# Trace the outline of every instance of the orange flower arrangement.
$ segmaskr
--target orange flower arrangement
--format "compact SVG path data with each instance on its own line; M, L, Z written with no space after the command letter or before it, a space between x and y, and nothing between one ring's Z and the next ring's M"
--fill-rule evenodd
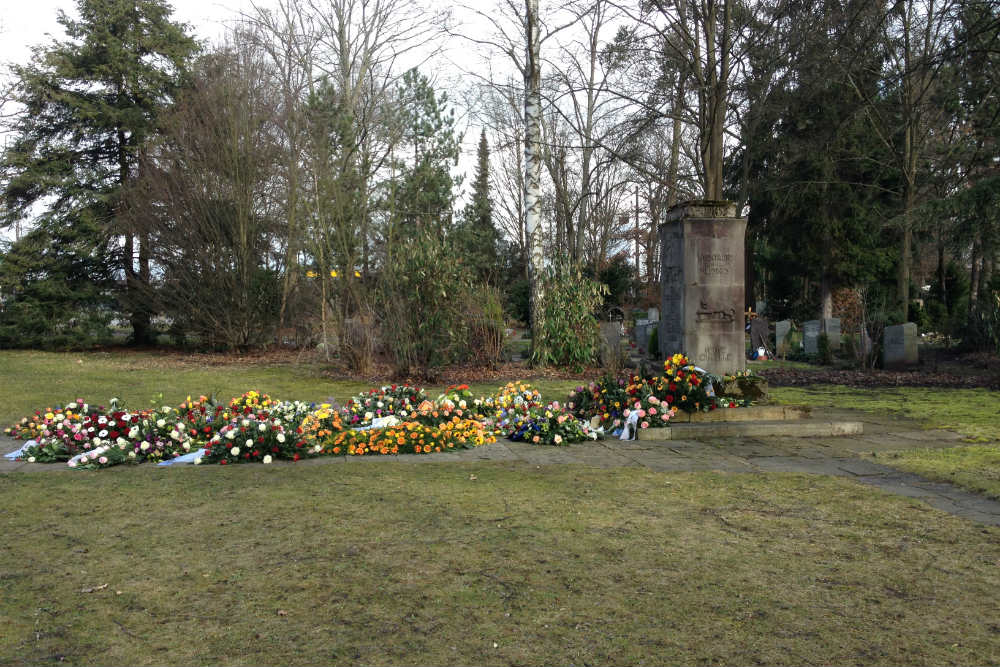
M387 428L362 431L343 431L335 435L329 442L328 453L342 453L355 456L368 455L426 454L436 452L470 448L495 441L495 437L478 421L461 419L457 416L436 426L429 426L419 422L411 421Z

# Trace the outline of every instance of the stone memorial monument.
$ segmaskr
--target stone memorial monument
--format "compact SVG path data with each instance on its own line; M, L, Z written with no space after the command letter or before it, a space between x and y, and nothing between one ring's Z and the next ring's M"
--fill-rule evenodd
M696 364L715 374L731 374L745 369L744 284L746 218L738 217L735 203L694 201L676 205L668 212L666 221L659 226L661 253L661 305L658 337L662 357L682 351Z
M884 331L883 344L883 367L888 368L897 368L917 364L919 360L917 344L918 340L918 326L914 323L909 322L904 324L886 327Z

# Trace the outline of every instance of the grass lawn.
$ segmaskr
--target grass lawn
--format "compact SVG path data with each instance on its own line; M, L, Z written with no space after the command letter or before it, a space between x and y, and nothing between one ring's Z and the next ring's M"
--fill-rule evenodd
M893 413L919 420L928 428L944 428L964 434L969 441L995 443L945 448L916 448L880 455L877 461L938 481L948 482L995 499L1000 499L1000 447L995 442L1000 441L1000 393L986 389L944 389L909 387L865 391L844 387L820 385L806 388L772 388L772 397L783 403L813 405L819 407L855 408L871 412Z
M1000 500L1000 446L992 445L971 445L940 449L925 448L900 451L878 457L879 462L938 481L949 482L996 500Z
M910 499L890 496L844 480L800 475L666 474L637 469L597 470L584 467L353 461L336 464L157 469L147 466L96 472L12 473L0 477L0 516L4 537L0 553L0 664L688 664L995 664L1000 662L1000 531L951 517Z
M748 663L971 664L1000 662L1000 566L1000 532L844 480L802 475L669 474L629 468L608 471L575 466L343 460L325 464L166 469L144 466L92 472L33 472L0 474L0 664L581 664ZM204 363L153 354L0 352L0 419L6 424L33 410L81 396L96 402L116 395L139 407L161 392L166 404L178 404L186 395L211 392L226 398L254 388L281 398L342 400L369 385L329 379L317 366L290 364ZM532 380L547 399L562 399L577 381ZM782 401L847 400L833 388L795 397L779 388ZM957 410L952 418L971 428L984 425ZM855 406L878 395L851 390ZM497 383L473 384L475 393L492 393Z
M370 384L347 380L336 380L324 375L322 366L311 364L290 364L218 363L206 366L201 357L189 362L182 355L124 351L67 353L31 351L0 351L0 424L5 426L38 409L80 398L104 405L112 396L124 399L129 407L143 408L162 392L162 402L156 399L155 404L177 405L189 395L210 394L225 400L252 389L265 392L276 398L322 402L331 399L341 402L360 391L372 388ZM563 400L578 381L543 378L529 381L549 400ZM476 394L492 394L503 382L469 384ZM433 397L444 390L445 386L430 386L425 389Z
M921 421L927 428L949 429L965 435L970 441L1000 441L1000 393L986 389L950 389L919 387L901 387L866 390L832 385L816 385L809 387L775 387L770 390L772 398L781 403L808 405L820 407L852 408L874 413L896 414Z

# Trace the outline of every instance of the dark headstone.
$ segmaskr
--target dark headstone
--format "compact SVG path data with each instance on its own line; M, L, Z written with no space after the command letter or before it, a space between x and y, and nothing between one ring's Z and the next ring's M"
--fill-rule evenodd
M759 348L764 348L769 355L773 354L770 343L770 326L767 318L757 317L750 321L750 334L751 350L755 352Z

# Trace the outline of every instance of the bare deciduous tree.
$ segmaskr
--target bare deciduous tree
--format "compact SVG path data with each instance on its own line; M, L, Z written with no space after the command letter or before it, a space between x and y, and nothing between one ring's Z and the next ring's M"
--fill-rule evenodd
M233 44L202 59L191 86L183 93L165 121L165 136L145 158L140 183L130 192L130 213L136 227L156 241L150 247L161 281L149 296L179 328L197 334L204 344L240 348L268 343L280 297L274 253L275 221L280 213L281 197L274 175L281 159L281 148L276 140L275 121L277 111L270 88L270 76L261 53L247 42Z

